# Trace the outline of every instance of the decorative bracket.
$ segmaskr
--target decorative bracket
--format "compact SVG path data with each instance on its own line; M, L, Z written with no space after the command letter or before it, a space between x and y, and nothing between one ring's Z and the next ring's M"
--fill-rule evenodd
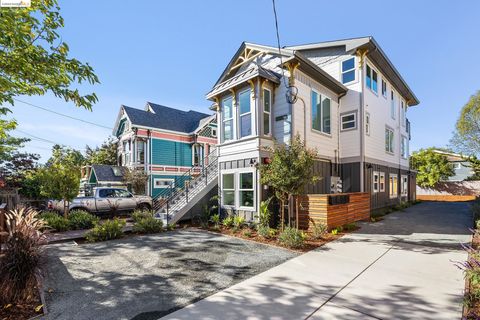
M365 61L365 58L368 52L368 49L358 49L356 53L359 58L359 65L360 69L362 69Z
M294 86L295 81L294 74L295 70L297 69L300 64L301 63L295 62L297 63L288 63L287 66L289 73L290 73L288 82L289 84L289 86Z

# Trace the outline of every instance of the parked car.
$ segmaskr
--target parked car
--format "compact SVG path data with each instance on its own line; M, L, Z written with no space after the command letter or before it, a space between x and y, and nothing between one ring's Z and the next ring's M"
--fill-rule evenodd
M93 196L87 197L78 197L70 201L69 210L82 210L96 214L118 212L127 212L139 209L150 210L152 207L152 198L148 196L142 196L134 195L126 190L118 188L113 188L101 187L93 190ZM50 200L48 204L49 209L63 213L65 209L64 201Z

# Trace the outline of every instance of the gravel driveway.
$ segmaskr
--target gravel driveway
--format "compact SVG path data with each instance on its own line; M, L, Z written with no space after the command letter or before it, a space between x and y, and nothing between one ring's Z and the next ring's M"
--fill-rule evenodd
M184 230L152 235L133 237L100 243L77 245L73 243L56 244L48 246L48 273L45 284L45 294L49 313L45 319L156 319L177 309L271 268L298 255L289 251L243 240L191 229Z

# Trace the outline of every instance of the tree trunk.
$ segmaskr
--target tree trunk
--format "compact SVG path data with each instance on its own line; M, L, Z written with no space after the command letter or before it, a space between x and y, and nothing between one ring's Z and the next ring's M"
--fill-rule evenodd
M297 195L295 198L296 220L296 229L299 229L299 199Z
M281 202L281 215L280 228L283 232L284 228L284 204L285 206L284 200L280 200Z

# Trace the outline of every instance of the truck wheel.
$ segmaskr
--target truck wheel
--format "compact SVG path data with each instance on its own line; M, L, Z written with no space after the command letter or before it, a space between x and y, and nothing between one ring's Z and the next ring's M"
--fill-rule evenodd
M145 204L140 204L138 207L139 210L145 211L149 211L151 210L151 206L147 204L143 203Z

